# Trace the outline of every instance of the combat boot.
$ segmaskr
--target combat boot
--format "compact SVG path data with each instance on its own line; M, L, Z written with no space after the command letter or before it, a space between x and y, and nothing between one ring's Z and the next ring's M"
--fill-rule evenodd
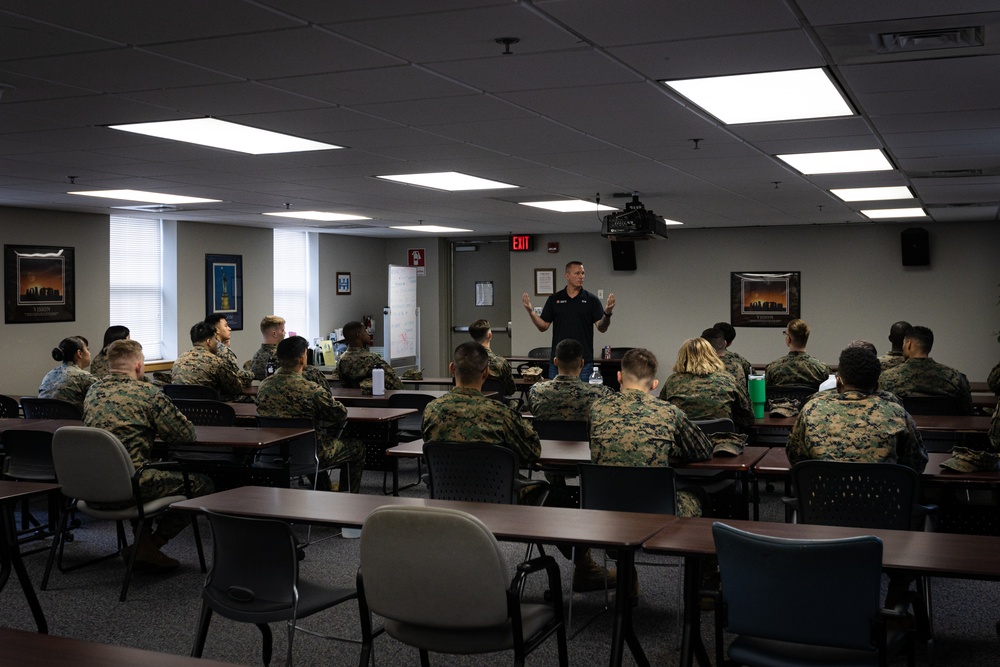
M572 585L573 592L587 592L601 590L605 588L614 589L617 582L616 573L605 569L596 563L593 559L589 549L578 550L575 560L575 567Z
M137 550L136 555L135 568L140 571L152 573L164 573L177 569L180 565L179 561L164 554L159 549L168 542L164 538L146 528L133 547Z

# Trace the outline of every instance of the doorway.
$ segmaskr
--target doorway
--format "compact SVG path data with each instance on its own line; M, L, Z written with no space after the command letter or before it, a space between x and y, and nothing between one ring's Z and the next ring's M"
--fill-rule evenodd
M479 319L485 319L490 322L493 333L491 348L498 355L505 357L511 355L510 312L510 271L509 242L507 238L451 243L452 278L451 289L452 299L450 331L451 339L449 349L453 350L458 345L469 340L468 325Z

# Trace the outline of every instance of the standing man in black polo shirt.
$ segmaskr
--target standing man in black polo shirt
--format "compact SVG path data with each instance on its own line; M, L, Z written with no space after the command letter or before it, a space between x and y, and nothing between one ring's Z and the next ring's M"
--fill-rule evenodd
M588 381L593 369L593 335L594 325L602 334L608 330L615 302L614 294L609 294L606 307L602 305L600 300L593 294L583 289L585 272L583 264L578 261L570 261L565 268L566 287L555 294L548 297L540 316L534 312L528 293L522 294L522 303L536 328L544 333L553 325L552 350L564 339L575 339L583 345L585 363L580 376L584 381ZM549 378L555 377L556 371L555 364L549 363Z

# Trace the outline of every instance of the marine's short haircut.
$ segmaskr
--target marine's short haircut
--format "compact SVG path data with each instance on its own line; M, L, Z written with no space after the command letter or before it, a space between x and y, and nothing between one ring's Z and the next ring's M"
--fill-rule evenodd
M228 318L225 313L214 313L205 318L205 322L214 328L216 328L219 322Z
M729 322L719 322L714 324L714 328L719 329L724 335L727 345L732 343L736 336L736 330Z
M478 319L469 326L469 333L473 341L480 343L484 342L491 328L489 321L485 319Z
M112 325L106 329L103 341L102 350L106 351L107 347L116 340L120 340L128 338L130 335L130 331L127 326L119 325Z
M898 321L891 326L889 336L890 343L897 347L901 347L906 335L907 331L912 328L908 322L904 321Z
M656 357L650 350L643 348L632 348L626 352L622 358L621 365L622 373L636 380L652 380L656 375L658 368L658 363Z
M308 350L308 342L303 336L293 336L284 339L277 344L276 355L280 367L285 368L292 368L296 366L300 358Z
M584 349L581 343L574 339L564 339L557 344L555 354L556 360L560 363L569 365L584 359Z
M482 375L489 363L489 356L485 347L473 341L460 344L455 350L453 360L456 378L464 384L474 384Z
M578 265L583 266L583 262L576 260L570 260L565 266L564 273L568 273L574 265Z
M843 383L865 391L872 391L877 388L881 367L876 355L862 347L849 347L843 350L839 358L838 373Z
M792 319L785 328L794 343L798 346L803 347L807 344L810 333L810 328L807 323L800 319Z
M261 321L260 326L260 330L262 334L273 328L279 327L285 324L285 319L281 317L273 315L267 315Z
M717 352L706 339L700 337L685 340L679 349L676 361L672 369L674 373L689 373L701 376L708 375L713 372L722 371L725 367Z
M87 339L82 336L72 336L63 339L57 347L53 348L51 354L54 360L62 362L69 362L74 361L77 353L90 346Z
M359 321L351 321L344 325L343 332L344 340L350 345L354 344L358 335L365 326Z
M726 348L726 341L724 333L716 327L715 327L704 330L701 334L701 338L705 339L718 352L724 352Z
M868 341L861 339L856 339L850 342L847 348L859 348L867 350L874 355L877 356L877 350L876 346L872 343Z
M216 329L214 325L209 325L207 322L203 321L193 325L190 330L190 336L192 344L196 344L214 337L217 335Z
M119 339L111 343L108 347L106 353L110 369L121 370L127 370L136 362L144 359L141 345L138 341L130 339Z
M909 329L905 335L905 340L912 340L915 345L925 354L930 354L934 341L934 337L933 333L929 328L922 326L914 326Z

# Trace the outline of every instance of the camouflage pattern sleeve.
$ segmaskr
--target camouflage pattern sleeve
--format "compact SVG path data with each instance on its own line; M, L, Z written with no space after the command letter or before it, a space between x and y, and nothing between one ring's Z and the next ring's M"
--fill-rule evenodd
M403 385L398 376L389 364L380 356L371 351L360 348L349 348L340 358L338 362L338 375L344 387L356 386L362 380L371 378L372 370L377 367L382 368L385 373L385 389L402 389Z
M991 420L991 424L988 437L990 451L995 454L1000 458L1000 403L999 401L994 410Z
M589 421L591 405L595 402L615 392L606 385L591 385L582 381L578 376L558 375L552 380L539 382L531 386L528 397L529 409L536 419L572 421Z
M322 371L318 368L314 366L306 366L303 370L302 375L305 379L318 385L326 392L330 393L330 386L328 381Z
M513 395L516 391L516 387L511 366L506 359L496 354L492 350L488 350L489 360L489 376L501 381L503 394L507 396Z
M689 419L695 420L718 419L732 419L736 427L743 428L753 423L754 419L748 396L736 383L731 374L724 370L701 376L690 373L675 373L669 376L663 385L659 396L661 400L669 402L682 410Z
M235 369L238 377L243 387L247 387L251 386L254 379L253 373L249 370L245 370L239 367L237 356L228 345L220 343L218 350L218 356L226 362L230 362Z
M385 388L395 390L404 389L403 384L396 372L389 363L379 358L379 365L385 370Z
M96 382L97 378L87 371L71 363L63 363L48 373L43 379L40 385L38 395L41 398L56 399L61 400L74 404L82 409L85 397L91 385Z
M989 389L996 395L1000 395L1000 362L990 371L987 381Z
M807 403L800 412L792 429L785 446L787 459L792 466L802 461L811 459L808 448L806 432L807 428L804 416L806 408L807 410L810 403Z
M787 386L791 385L812 386L818 387L821 383L827 380L831 372L826 364L804 352L790 352L789 354L774 361L767 366L765 373L767 386Z
M152 404L152 411L154 425L158 436L165 442L171 444L180 444L196 442L197 436L196 428L165 394L155 389L150 395Z
M911 468L918 473L922 473L928 461L928 455L922 442L922 438L911 415L904 410L906 428L900 434L896 450L897 458L897 463Z
M929 358L910 358L900 365L881 374L879 381L879 389L894 393L903 398L915 394L952 396L959 400L961 415L973 415L973 406L969 383L965 376L957 370L936 362Z
M94 378L101 378L109 373L109 366L106 355L103 350L93 356L90 367L90 373L96 377Z
M255 380L263 380L267 375L267 366L269 362L273 363L275 367L277 366L276 351L277 344L263 344L254 355L250 362L250 369Z

